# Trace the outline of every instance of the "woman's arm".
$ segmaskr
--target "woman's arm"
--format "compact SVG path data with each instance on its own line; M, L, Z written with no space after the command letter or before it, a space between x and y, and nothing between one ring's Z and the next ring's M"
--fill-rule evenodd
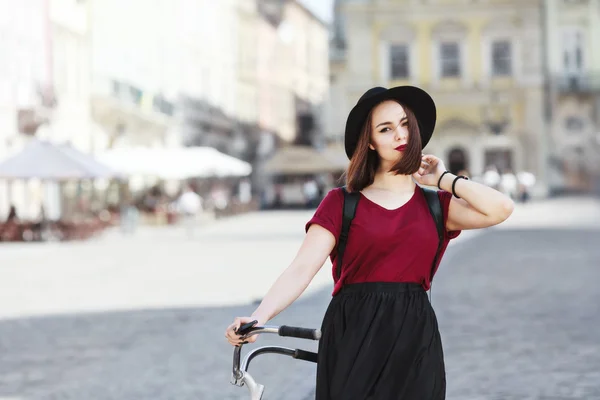
M495 225L504 221L513 213L514 203L511 198L492 188L469 180L459 179L455 185L455 192L460 198L452 197L449 207L446 229L450 231L483 228ZM417 183L430 186L437 186L446 191L452 193L452 185L456 176L450 173L445 173L446 169L443 162L438 157L431 155L423 155L420 169L413 176Z
M239 336L234 332L241 324L257 320L259 325L263 325L293 303L304 291L325 262L335 246L336 240L332 233L319 225L311 225L295 258L282 274L278 278L269 290L251 317L237 317L227 329L225 335L231 344L236 345L240 343ZM252 342L256 341L256 336L251 336L247 342Z
M514 207L514 203L511 198L496 190L485 185L465 179L459 179L455 185L455 192L460 198L452 197L449 208L446 226L448 231L484 228L499 224L504 221L512 214ZM446 173L443 177L440 183L440 188L448 192L452 193L452 185L456 176L450 173Z
M316 274L323 265L335 246L335 238L332 233L319 225L312 224L309 229L304 241L299 250L296 256L288 268L282 273L269 290L261 303L252 316L264 323L273 318L286 308L301 295L308 286Z

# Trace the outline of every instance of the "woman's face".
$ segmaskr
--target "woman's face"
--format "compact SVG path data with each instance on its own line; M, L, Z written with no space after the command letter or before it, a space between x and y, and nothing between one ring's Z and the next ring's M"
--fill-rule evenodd
M371 150L375 150L383 162L394 163L398 161L407 144L409 133L407 116L402 106L394 101L389 100L381 103L373 109L371 123L371 138L369 146Z

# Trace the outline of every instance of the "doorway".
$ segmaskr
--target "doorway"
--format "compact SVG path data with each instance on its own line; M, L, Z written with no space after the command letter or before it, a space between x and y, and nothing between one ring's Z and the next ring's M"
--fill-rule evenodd
M454 148L449 151L448 157L448 168L451 173L456 175L461 174L465 174L465 171L468 171L468 161L465 150L461 148Z

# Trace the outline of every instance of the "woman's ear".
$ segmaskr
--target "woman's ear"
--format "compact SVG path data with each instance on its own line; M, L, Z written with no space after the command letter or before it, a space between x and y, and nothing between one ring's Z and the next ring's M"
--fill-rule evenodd
M375 150L374 146L371 144L369 144L369 148L372 150Z

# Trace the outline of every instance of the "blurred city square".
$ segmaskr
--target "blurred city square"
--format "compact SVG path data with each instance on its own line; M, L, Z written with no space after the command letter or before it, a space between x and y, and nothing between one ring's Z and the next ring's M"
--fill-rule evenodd
M10 245L0 252L0 399L246 399L246 389L229 385L232 349L221 335L231 316L249 314L282 269L287 265L303 238L303 223L310 218L311 211L272 211L239 216L203 226L192 239L180 227L151 227L125 238L119 231L109 232L100 239L83 243ZM481 232L464 232L452 243L433 288L432 300L438 314L446 352L449 399L592 399L600 397L600 344L597 338L599 292L596 283L600 277L599 227L600 205L599 201L569 198L519 206L506 225ZM265 399L309 399L314 388L315 365L268 354L253 362L251 371L267 388ZM327 262L301 299L272 322L318 328L331 295L331 268ZM314 350L315 343L263 336L256 345L274 344Z
M448 375L448 400L600 399L600 290L600 107L600 0L569 1L553 0L219 0L0 0L0 389L0 400L75 399L247 399L247 389L229 385L232 351L222 334L234 316L250 314L279 274L290 264L304 236L304 226L327 191L340 185L348 163L343 144L345 117L363 92L373 86L419 85L435 99L438 113L434 138L423 151L440 157L448 169L506 193L517 203L514 213L503 225L480 231L465 231L451 244L433 286L433 305L439 318ZM261 356L251 365L254 376L267 386L265 399L313 399L315 365L274 356ZM331 295L331 269L328 261L300 299L272 322L318 328ZM258 342L316 350L316 343L262 336Z

